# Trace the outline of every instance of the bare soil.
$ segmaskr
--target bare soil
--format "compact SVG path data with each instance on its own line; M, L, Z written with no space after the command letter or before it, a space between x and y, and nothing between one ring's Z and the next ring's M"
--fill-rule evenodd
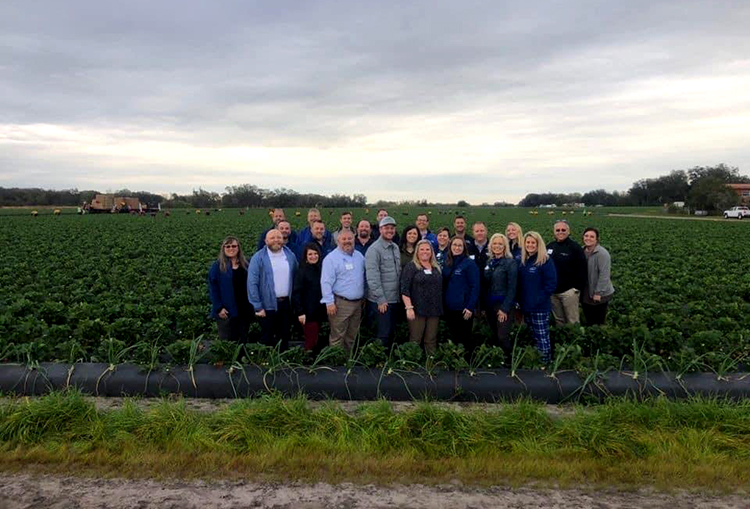
M743 222L735 218L725 219L721 216L688 216L666 215L631 214L609 213L608 217L621 217L644 218L651 219L655 218L660 219L697 220L695 221L710 221L733 222Z
M750 499L739 495L725 496L681 492L670 494L641 491L634 492L513 488L468 489L458 485L431 486L417 485L376 486L372 485L279 483L180 481L168 481L82 478L58 476L17 474L0 476L0 509L41 508L59 509L88 508L110 508L114 509L159 507L163 509L220 508L328 509L385 508L444 508L448 509L509 507L516 508L661 508L669 509L712 508L716 509L750 507Z

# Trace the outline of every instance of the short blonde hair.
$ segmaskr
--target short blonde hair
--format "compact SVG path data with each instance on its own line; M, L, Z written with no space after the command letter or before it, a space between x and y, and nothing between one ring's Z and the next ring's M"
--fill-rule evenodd
M530 231L523 236L523 245L524 245L522 257L522 264L525 265L529 257L529 256L525 249L525 242L528 237L535 239L537 244L536 260L534 264L537 266L545 264L549 258L544 241L540 234L534 231Z
M429 246L431 255L430 258L430 265L439 273L441 272L441 268L437 261L432 243L429 240L423 239L417 242L415 246L414 251L412 258L412 261L418 269L422 269L422 266L418 258L418 251L420 246L425 244Z
M491 258L494 258L494 253L492 253L492 245L494 241L499 240L503 242L504 247L504 251L503 258L513 258L508 238L504 234L500 233L496 233L491 236L489 243L489 251Z

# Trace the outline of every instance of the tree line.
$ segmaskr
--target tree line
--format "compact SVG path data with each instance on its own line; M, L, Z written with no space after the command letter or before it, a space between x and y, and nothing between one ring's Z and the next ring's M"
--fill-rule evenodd
M167 197L145 191L134 191L127 189L121 189L109 194L117 196L136 197L143 203L154 206L158 204L165 208L208 208L223 207L228 208L251 207L341 207L359 208L367 206L367 197L361 194L348 195L338 194L327 196L316 194L303 194L287 189L264 189L248 184L227 187L225 193L218 193L199 188L190 194L182 195L174 193ZM100 191L71 189L61 190L51 190L36 188L0 188L0 206L10 207L31 206L79 206L86 202L90 203Z
M727 183L750 183L750 178L740 174L739 168L721 164L711 167L697 166L687 170L676 170L657 178L637 180L627 192L609 192L601 188L584 193L528 193L517 205L521 207L535 207L552 204L582 203L587 206L659 206L676 202L685 202L689 208L713 212L722 210L736 204L738 200L736 193L728 187ZM366 196L362 194L347 195L341 194L323 195L311 193L299 193L290 189L265 189L249 184L226 187L224 193L213 192L200 188L185 196L174 193L167 197L145 191L119 190L113 193L117 196L137 197L142 203L170 208L208 208L223 207L227 208L254 207L302 207L362 208L368 205ZM99 191L70 189L66 190L51 190L36 188L0 188L0 206L79 206L84 202L90 202ZM415 205L424 206L441 205L423 201L403 202L377 201L374 206ZM468 207L469 203L464 200L445 205ZM504 202L496 202L493 206L514 206Z
M687 170L675 170L666 175L655 178L637 180L627 192L608 192L602 189L582 193L530 193L517 204L522 207L535 207L552 204L582 203L588 206L657 206L668 205L677 202L683 202L690 208L696 210L706 210L710 212L720 211L737 204L738 198L737 193L726 185L732 183L750 183L750 178L740 174L739 168L721 164L711 167L697 166Z

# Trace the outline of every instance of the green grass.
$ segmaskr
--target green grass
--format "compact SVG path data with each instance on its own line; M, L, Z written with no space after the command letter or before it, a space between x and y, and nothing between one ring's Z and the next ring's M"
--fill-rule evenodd
M246 478L370 482L446 482L456 479L475 485L552 483L563 486L577 485L704 489L745 490L750 484L750 403L734 403L712 400L634 402L622 399L593 407L580 407L554 418L540 405L524 401L495 408L454 410L437 404L421 403L406 411L397 411L386 401L363 403L350 413L332 401L313 409L306 400L271 397L238 401L212 413L189 410L184 401L164 401L146 410L128 400L121 409L102 411L78 393L57 394L35 399L17 399L0 406L0 468L7 471L71 472L97 476Z

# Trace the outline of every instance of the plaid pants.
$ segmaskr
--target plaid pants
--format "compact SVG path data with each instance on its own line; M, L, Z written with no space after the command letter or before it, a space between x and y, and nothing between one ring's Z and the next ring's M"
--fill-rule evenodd
M536 347L540 352L542 360L545 364L549 363L551 359L551 340L550 335L549 312L528 312L524 314L524 321L531 330L536 343Z

